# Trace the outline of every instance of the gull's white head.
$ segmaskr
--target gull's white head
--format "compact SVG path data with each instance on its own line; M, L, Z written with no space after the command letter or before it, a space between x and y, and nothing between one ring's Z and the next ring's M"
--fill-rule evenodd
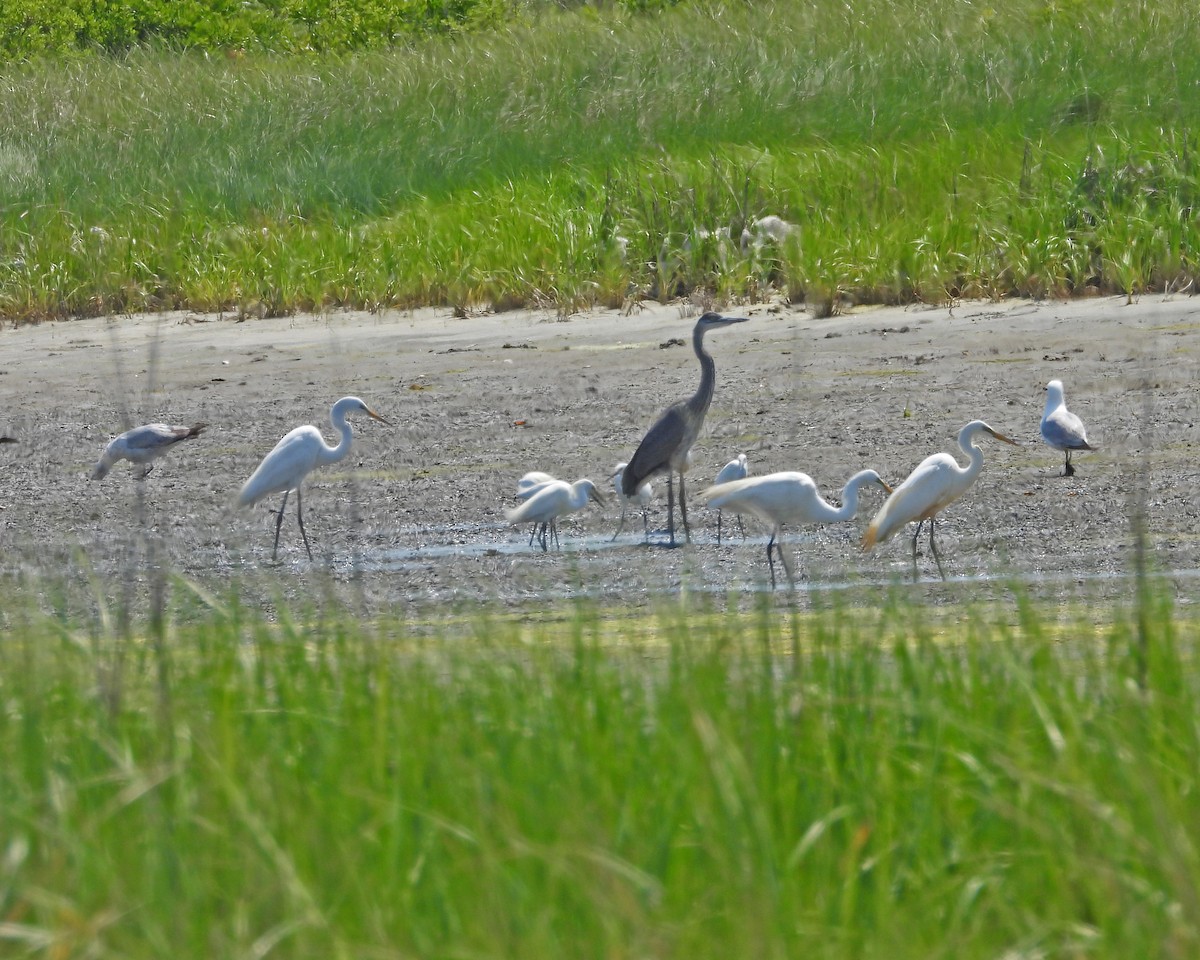
M1046 410L1050 411L1055 409L1064 403L1064 393L1062 381L1057 379L1049 381L1046 387Z

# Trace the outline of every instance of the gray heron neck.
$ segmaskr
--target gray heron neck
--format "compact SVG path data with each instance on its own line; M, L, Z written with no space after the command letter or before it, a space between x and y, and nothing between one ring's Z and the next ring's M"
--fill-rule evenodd
M705 330L698 325L693 334L693 348L701 366L701 379L699 387L694 395L688 402L688 406L691 410L702 413L706 411L711 402L715 388L715 363L712 357L704 350L703 343Z

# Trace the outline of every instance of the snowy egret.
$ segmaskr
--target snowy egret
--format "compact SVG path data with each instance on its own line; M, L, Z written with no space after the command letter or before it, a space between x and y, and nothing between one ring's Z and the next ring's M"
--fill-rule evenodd
M280 530L289 493L295 491L299 526L310 562L312 556L303 523L300 484L315 467L339 462L350 452L353 432L347 418L350 414L362 413L389 426L389 421L371 409L359 397L347 396L334 403L331 408L330 417L333 426L342 436L336 447L328 445L317 428L309 424L297 427L284 436L266 456L242 487L237 499L237 506L251 505L268 496L282 491L283 499L276 513L275 534L272 560L276 560Z
M559 482L553 475L539 471L529 471L520 478L517 483L517 499L526 500L548 483Z
M1046 388L1046 401L1040 428L1042 439L1052 448L1065 453L1065 463L1063 476L1074 476L1075 470L1071 462L1072 451L1077 450L1093 451L1097 449L1088 442L1084 425L1081 419L1066 408L1062 381L1056 379L1050 381Z
M647 482L640 487L632 497L627 497L622 490L623 474L627 464L623 461L617 465L611 477L613 481L617 499L622 507L621 519L617 530L611 541L615 541L622 531L626 520L629 505L640 507L642 513L644 526L644 537L648 541L648 507L653 495L651 483Z
M746 478L749 474L749 468L746 456L743 452L723 466L717 474L714 480L714 486ZM718 508L718 530L717 545L721 545L722 517L722 511ZM738 516L739 531L744 540L745 536L740 513Z
M680 511L686 539L690 542L690 531L687 520L684 480L684 474L689 464L689 453L700 432L714 393L716 380L715 363L703 347L703 338L708 331L737 323L746 322L747 318L726 316L708 311L700 317L693 330L693 348L701 367L701 383L692 397L674 404L665 411L645 435L623 473L622 491L626 497L632 497L641 486L657 474L666 472L668 487L668 526L671 546L675 543L673 475L679 474Z
M108 474L114 463L120 460L126 460L136 464L150 464L138 479L145 479L153 468L152 461L163 455L177 443L200 435L207 427L207 423L199 422L187 427L156 423L136 427L121 434L108 443L90 476L90 480L101 480Z
M583 509L590 500L604 506L604 500L590 479L581 479L571 483L556 480L545 484L534 494L517 507L506 511L506 519L513 524L533 523L544 553L547 549L547 532L557 542L557 518Z
M772 549L779 554L790 582L795 580L790 562L777 540L784 524L803 523L833 523L852 520L857 512L860 489L869 484L877 485L890 494L891 489L875 470L861 470L850 478L841 492L842 507L835 507L820 496L816 483L806 474L799 472L782 472L736 480L712 487L702 494L711 507L733 511L738 514L749 513L773 527L767 547L767 556L773 590L776 585Z
M891 494L869 525L862 543L863 551L870 550L874 545L884 543L909 522L917 521L917 528L912 541L913 575L917 580L916 550L918 537L925 520L929 522L930 546L942 578L946 579L934 538L934 520L937 513L966 493L978 478L983 465L983 451L974 441L978 434L985 433L1005 443L1017 446L1017 442L996 431L983 421L975 420L963 427L958 436L959 447L971 458L968 466L960 467L954 457L944 452L931 455L921 462Z

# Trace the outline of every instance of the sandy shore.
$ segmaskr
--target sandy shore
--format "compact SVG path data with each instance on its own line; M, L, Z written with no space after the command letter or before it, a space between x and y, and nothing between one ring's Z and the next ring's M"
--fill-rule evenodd
M630 315L598 312L562 319L537 311L455 318L449 311L332 314L238 322L230 316L175 314L74 321L0 331L0 430L21 442L0 447L0 545L4 570L57 576L138 579L150 549L196 584L219 589L236 578L251 595L277 599L333 588L380 610L485 599L519 605L580 594L631 604L688 591L760 591L766 582L764 530L748 523L748 539L715 544L715 515L693 502L694 544L681 550L645 548L636 517L613 545L619 507L591 508L562 525L563 552L544 555L503 520L520 474L536 468L570 480L586 475L602 486L664 406L693 392L699 372L688 343L696 311L684 305L646 305ZM979 417L1022 442L1020 449L990 442L977 488L945 513L938 536L952 585L942 587L931 557L922 557L919 591L967 596L1007 575L1065 595L1120 581L1132 566L1132 511L1144 502L1153 561L1187 600L1200 551L1197 473L1200 299L1148 297L1057 302L1020 301L859 310L821 320L782 304L730 308L753 321L712 333L707 342L719 370L715 399L695 455L689 490L699 491L732 456L745 451L755 473L794 469L810 473L831 498L851 473L868 465L897 483L928 453L948 450L962 424ZM305 488L306 524L317 561L308 564L293 515L284 523L279 565L270 565L273 518L265 506L236 512L230 501L261 458L293 425L315 423L332 439L328 405L345 394L358 394L396 425L359 421L352 453L342 464L317 471ZM900 538L865 556L857 549L862 528L880 500L871 497L858 521L824 529L795 531L788 544L804 582L792 603L842 589L866 602L909 575L909 543ZM143 485L121 464L100 484L87 477L106 440L129 424L157 421L210 423L209 432L165 457ZM1060 479L1061 457L1037 438L1045 384L1058 377L1101 452L1076 458L1078 475ZM660 484L651 525L665 527L665 498Z

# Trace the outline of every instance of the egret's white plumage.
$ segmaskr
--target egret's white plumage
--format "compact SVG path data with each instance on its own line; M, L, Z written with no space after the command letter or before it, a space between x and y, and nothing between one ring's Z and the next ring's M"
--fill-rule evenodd
M1071 462L1072 450L1097 450L1088 441L1084 424L1078 416L1068 410L1065 404L1063 385L1060 380L1054 379L1047 384L1045 406L1040 428L1042 439L1052 448L1065 453L1064 476L1073 476L1075 469Z
M284 496L276 515L275 536L272 559L276 559L280 528L289 493L294 490L297 498L297 515L303 540L310 560L312 556L303 523L300 486L304 478L316 467L339 462L350 452L353 431L346 417L360 412L387 425L391 423L370 408L359 397L347 396L332 404L330 415L332 426L342 434L337 446L327 445L320 431L310 424L297 427L284 436L266 456L242 487L237 499L237 506L252 505L265 497L282 492Z
M780 472L757 477L749 477L714 486L702 494L711 507L755 516L770 526L773 532L767 546L767 556L773 589L776 583L772 550L779 554L790 580L794 583L794 575L789 561L777 539L784 524L810 523L821 524L847 521L856 517L860 490L869 484L873 484L890 493L891 489L875 470L861 470L850 478L841 491L841 507L836 507L824 500L812 478L802 472Z
M517 499L526 500L548 483L559 482L553 475L539 471L529 471L520 478L517 483Z
M746 454L742 453L724 465L718 472L714 480L714 486L719 485L746 478L749 474L749 468ZM721 545L722 531L722 511L718 508L718 530L717 545ZM739 529L744 540L745 536L740 513L738 516Z
M617 500L622 505L622 512L618 529L611 540L615 541L622 531L626 520L628 509L631 505L640 508L643 517L644 527L644 536L648 541L648 508L653 496L652 486L648 481L639 487L632 496L626 496L622 488L623 482L623 476L627 463L623 462L617 464L612 477Z
M517 507L506 511L506 519L513 524L532 523L544 552L547 548L547 531L552 539L557 540L557 518L582 510L590 500L603 505L604 500L590 479L581 479L572 483L556 480L543 484L539 490Z
M144 479L153 468L152 461L160 457L179 442L199 436L207 427L207 423L199 422L189 426L176 426L160 423L154 423L133 428L119 435L108 443L90 475L90 480L101 480L108 474L112 466L119 460L126 460L136 464L152 464L141 475L139 479Z
M966 467L960 467L954 457L944 452L931 455L921 462L903 482L895 488L871 522L865 534L862 544L864 551L885 542L907 524L915 521L918 525L912 541L914 581L917 575L916 560L917 539L926 520L930 522L930 546L943 579L945 575L934 541L934 518L937 513L966 493L978 478L983 465L983 452L974 439L981 433L986 433L1005 443L1019 445L1014 441L995 430L982 420L975 420L963 427L958 436L958 444L971 461Z

